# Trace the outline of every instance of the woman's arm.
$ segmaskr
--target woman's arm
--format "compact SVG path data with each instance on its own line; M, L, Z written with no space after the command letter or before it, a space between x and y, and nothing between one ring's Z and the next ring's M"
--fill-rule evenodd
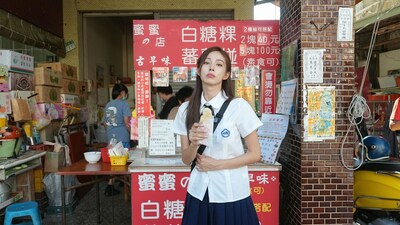
M200 171L207 171L227 169L231 169L240 167L258 162L261 158L261 151L257 133L254 131L244 138L247 146L247 152L240 156L231 159L217 160L209 156L203 155L197 155L197 163L196 165Z
M389 127L390 130L395 131L400 130L400 121L398 120L390 120Z
M124 117L124 123L128 131L130 131L130 119L129 118L131 117Z

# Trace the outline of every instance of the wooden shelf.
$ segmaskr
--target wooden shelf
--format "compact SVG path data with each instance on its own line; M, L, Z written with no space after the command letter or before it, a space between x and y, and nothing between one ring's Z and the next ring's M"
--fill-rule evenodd
M15 158L4 159L0 161L0 180L5 180L11 176L20 174L33 169L41 165L41 157L45 155L47 153L44 151L34 150L30 150L26 152Z
M0 204L0 209L2 209L6 207L11 204L16 202L23 198L23 192L21 191L19 192L11 193L11 197L3 202L1 203Z

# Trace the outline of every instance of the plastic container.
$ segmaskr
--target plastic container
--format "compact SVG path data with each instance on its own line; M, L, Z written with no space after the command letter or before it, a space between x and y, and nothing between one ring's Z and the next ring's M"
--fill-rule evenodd
M36 126L32 127L32 136L35 140L36 145L37 144L41 143L41 140L40 133L36 127L34 127Z
M126 165L128 159L128 155L124 155L126 156L110 156L111 164L112 165L117 166L121 166Z
M21 147L22 140L20 139L3 139L1 140L0 141L0 158L6 158L13 157L15 152L16 155L18 155L20 147Z
M101 155L102 161L106 163L110 163L110 157L108 153L108 148L101 148Z

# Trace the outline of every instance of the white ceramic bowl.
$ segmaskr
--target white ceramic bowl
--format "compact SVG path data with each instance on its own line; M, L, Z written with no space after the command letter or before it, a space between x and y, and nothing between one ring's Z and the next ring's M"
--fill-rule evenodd
M85 152L84 155L86 161L91 164L97 163L101 158L101 152L97 151L93 151L91 152Z

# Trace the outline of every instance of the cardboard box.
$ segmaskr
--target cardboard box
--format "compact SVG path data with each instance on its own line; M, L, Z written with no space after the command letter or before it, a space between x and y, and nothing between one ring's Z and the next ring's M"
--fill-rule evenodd
M44 85L49 86L62 87L61 81L62 83L62 77L61 72L54 70L49 69L44 67L36 67L34 70L35 85Z
M60 99L62 104L73 106L77 106L76 107L80 106L80 100L78 96L79 95L64 94L60 94Z
M10 94L11 99L19 98L24 99L28 99L28 97L34 95L35 92L33 91L11 91Z
M8 81L9 89L12 90L30 91L34 90L34 78L32 74L25 74L21 73L9 72Z
M58 71L60 71L62 75L62 78L74 80L77 80L77 68L74 66L73 66L58 62L54 62L56 63L38 63L38 67L46 67L46 68Z
M11 104L11 96L10 92L0 92L0 114L10 114L12 113Z
M20 73L31 74L33 73L34 63L34 57L16 52L9 50L0 50L0 64L5 65L8 69L10 71L16 72Z
M79 82L75 80L71 80L63 78L62 81L62 86L61 93L66 94L71 94L75 95L79 94L80 91L81 93L81 87L79 86Z
M64 150L59 151L61 152L46 152L44 163L44 172L57 172L60 168L64 167L65 163L65 154Z
M57 87L45 86L38 85L36 86L35 87L35 93L37 93L36 98L37 103L44 103L55 102L59 102L61 101L60 96L60 91L61 89Z

